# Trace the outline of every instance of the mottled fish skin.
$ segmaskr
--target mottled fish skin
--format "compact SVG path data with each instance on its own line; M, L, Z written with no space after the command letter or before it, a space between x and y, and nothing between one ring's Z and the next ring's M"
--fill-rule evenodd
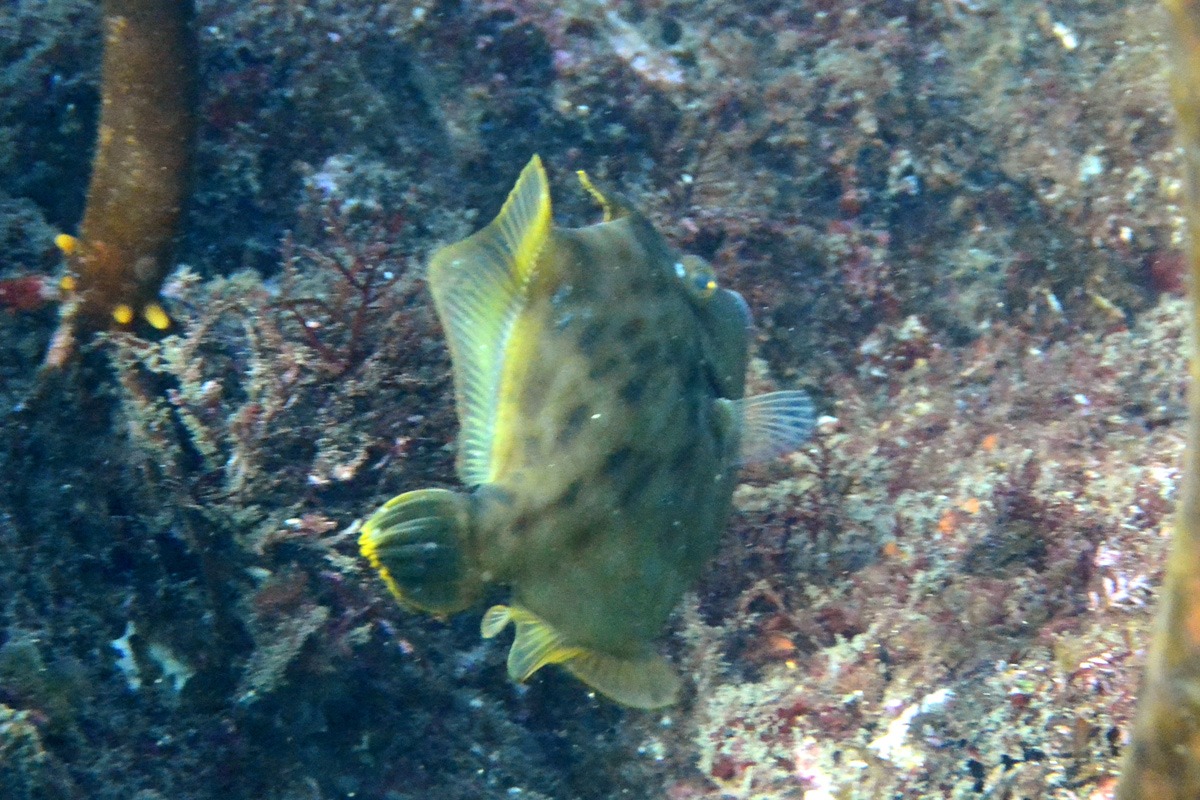
M554 229L539 264L519 325L527 329L533 347L520 376L520 402L491 487L505 501L491 502L484 491L482 513L492 523L480 529L481 563L501 581L512 585L517 602L536 613L573 643L619 655L638 652L659 633L668 614L714 549L726 514L738 467L738 431L728 411L713 401L742 396L747 343L746 322L740 301L723 289L699 303L675 269L681 261L641 215L630 213L613 221L577 230ZM714 348L707 341L714 336L733 336L735 346ZM732 354L731 363L712 363L708 350Z
M458 470L469 496L435 488L402 494L386 504L364 525L360 548L400 600L435 613L451 613L475 603L489 582L512 587L513 606L495 606L485 613L480 631L489 638L513 623L517 632L507 663L511 677L522 681L545 664L558 663L597 690L627 705L651 708L674 702L679 678L651 646L673 608L716 548L741 463L759 453L772 456L797 446L812 428L812 407L802 392L784 392L743 400L750 314L739 295L719 287L704 261L674 251L642 215L580 178L605 210L605 222L576 230L553 227L546 173L535 155L495 220L481 231L434 254L428 279L452 354L460 432Z

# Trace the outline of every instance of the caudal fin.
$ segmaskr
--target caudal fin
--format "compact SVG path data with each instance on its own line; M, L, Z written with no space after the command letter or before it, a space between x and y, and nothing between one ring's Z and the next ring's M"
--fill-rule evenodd
M379 572L391 591L404 602L433 613L453 613L469 606L481 593L482 581L472 562L469 550L470 534L469 504L464 496L444 489L427 489L402 494L385 503L365 524L359 539L360 551Z

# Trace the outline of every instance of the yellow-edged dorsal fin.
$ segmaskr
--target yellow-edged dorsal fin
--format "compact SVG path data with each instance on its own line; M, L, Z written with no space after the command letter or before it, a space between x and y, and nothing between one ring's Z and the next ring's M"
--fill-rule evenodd
M464 483L474 487L491 479L506 344L525 301L527 288L550 233L552 221L548 181L540 158L535 155L524 169L496 218L488 226L463 241L445 247L434 255L429 271L429 283L446 335L454 365L457 407L461 425L457 471Z
M633 215L636 213L624 198L616 193L606 192L596 185L585 171L579 169L576 174L583 188L602 207L603 222L609 222Z
M593 184L585 170L578 170L576 174L582 186L598 203L602 208L604 222L608 222L614 220L614 209L613 205L605 194Z

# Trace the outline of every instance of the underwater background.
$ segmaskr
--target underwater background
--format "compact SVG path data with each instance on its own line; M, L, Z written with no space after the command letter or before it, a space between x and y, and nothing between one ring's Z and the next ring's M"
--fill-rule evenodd
M81 0L16 0L0 5L0 692L0 794L5 798L542 799L683 798L1108 798L1128 728L1171 521L1186 416L1181 195L1164 71L1164 17L1154 2L993 0L526 2L196 1L200 120L192 194L164 303L181 332L159 340L100 334L61 372L38 372L57 322L58 234L79 229L99 114L100 6ZM756 321L751 389L806 389L824 418L800 453L745 471L721 550L675 616L661 646L684 676L684 699L663 713L621 709L552 669L518 687L505 676L505 644L479 639L477 613L439 621L398 607L356 551L357 522L402 488L454 485L455 422L448 355L422 278L429 253L490 220L533 152L548 164L560 223L586 225L598 216L569 173L581 168L624 193L677 248L710 259L722 284L745 295Z

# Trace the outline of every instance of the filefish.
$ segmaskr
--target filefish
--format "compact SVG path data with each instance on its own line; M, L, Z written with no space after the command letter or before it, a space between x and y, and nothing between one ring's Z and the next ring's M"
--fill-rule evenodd
M510 677L522 682L546 664L558 664L601 694L630 707L657 708L676 701L681 679L653 646L674 607L717 548L741 464L787 452L804 441L814 425L813 407L804 392L784 391L743 399L749 342L750 311L738 293L718 287L712 267L698 257L681 255L628 203L595 187L583 171L578 178L603 209L604 222L577 229L554 226L547 175L538 156L532 157L494 221L478 232L435 253L427 277L450 350L460 428L456 469L467 493L434 488L400 494L382 506L363 526L359 548L401 602L439 615L469 608L491 583L511 587L512 602L487 609L480 630L488 639L516 625L507 664Z

